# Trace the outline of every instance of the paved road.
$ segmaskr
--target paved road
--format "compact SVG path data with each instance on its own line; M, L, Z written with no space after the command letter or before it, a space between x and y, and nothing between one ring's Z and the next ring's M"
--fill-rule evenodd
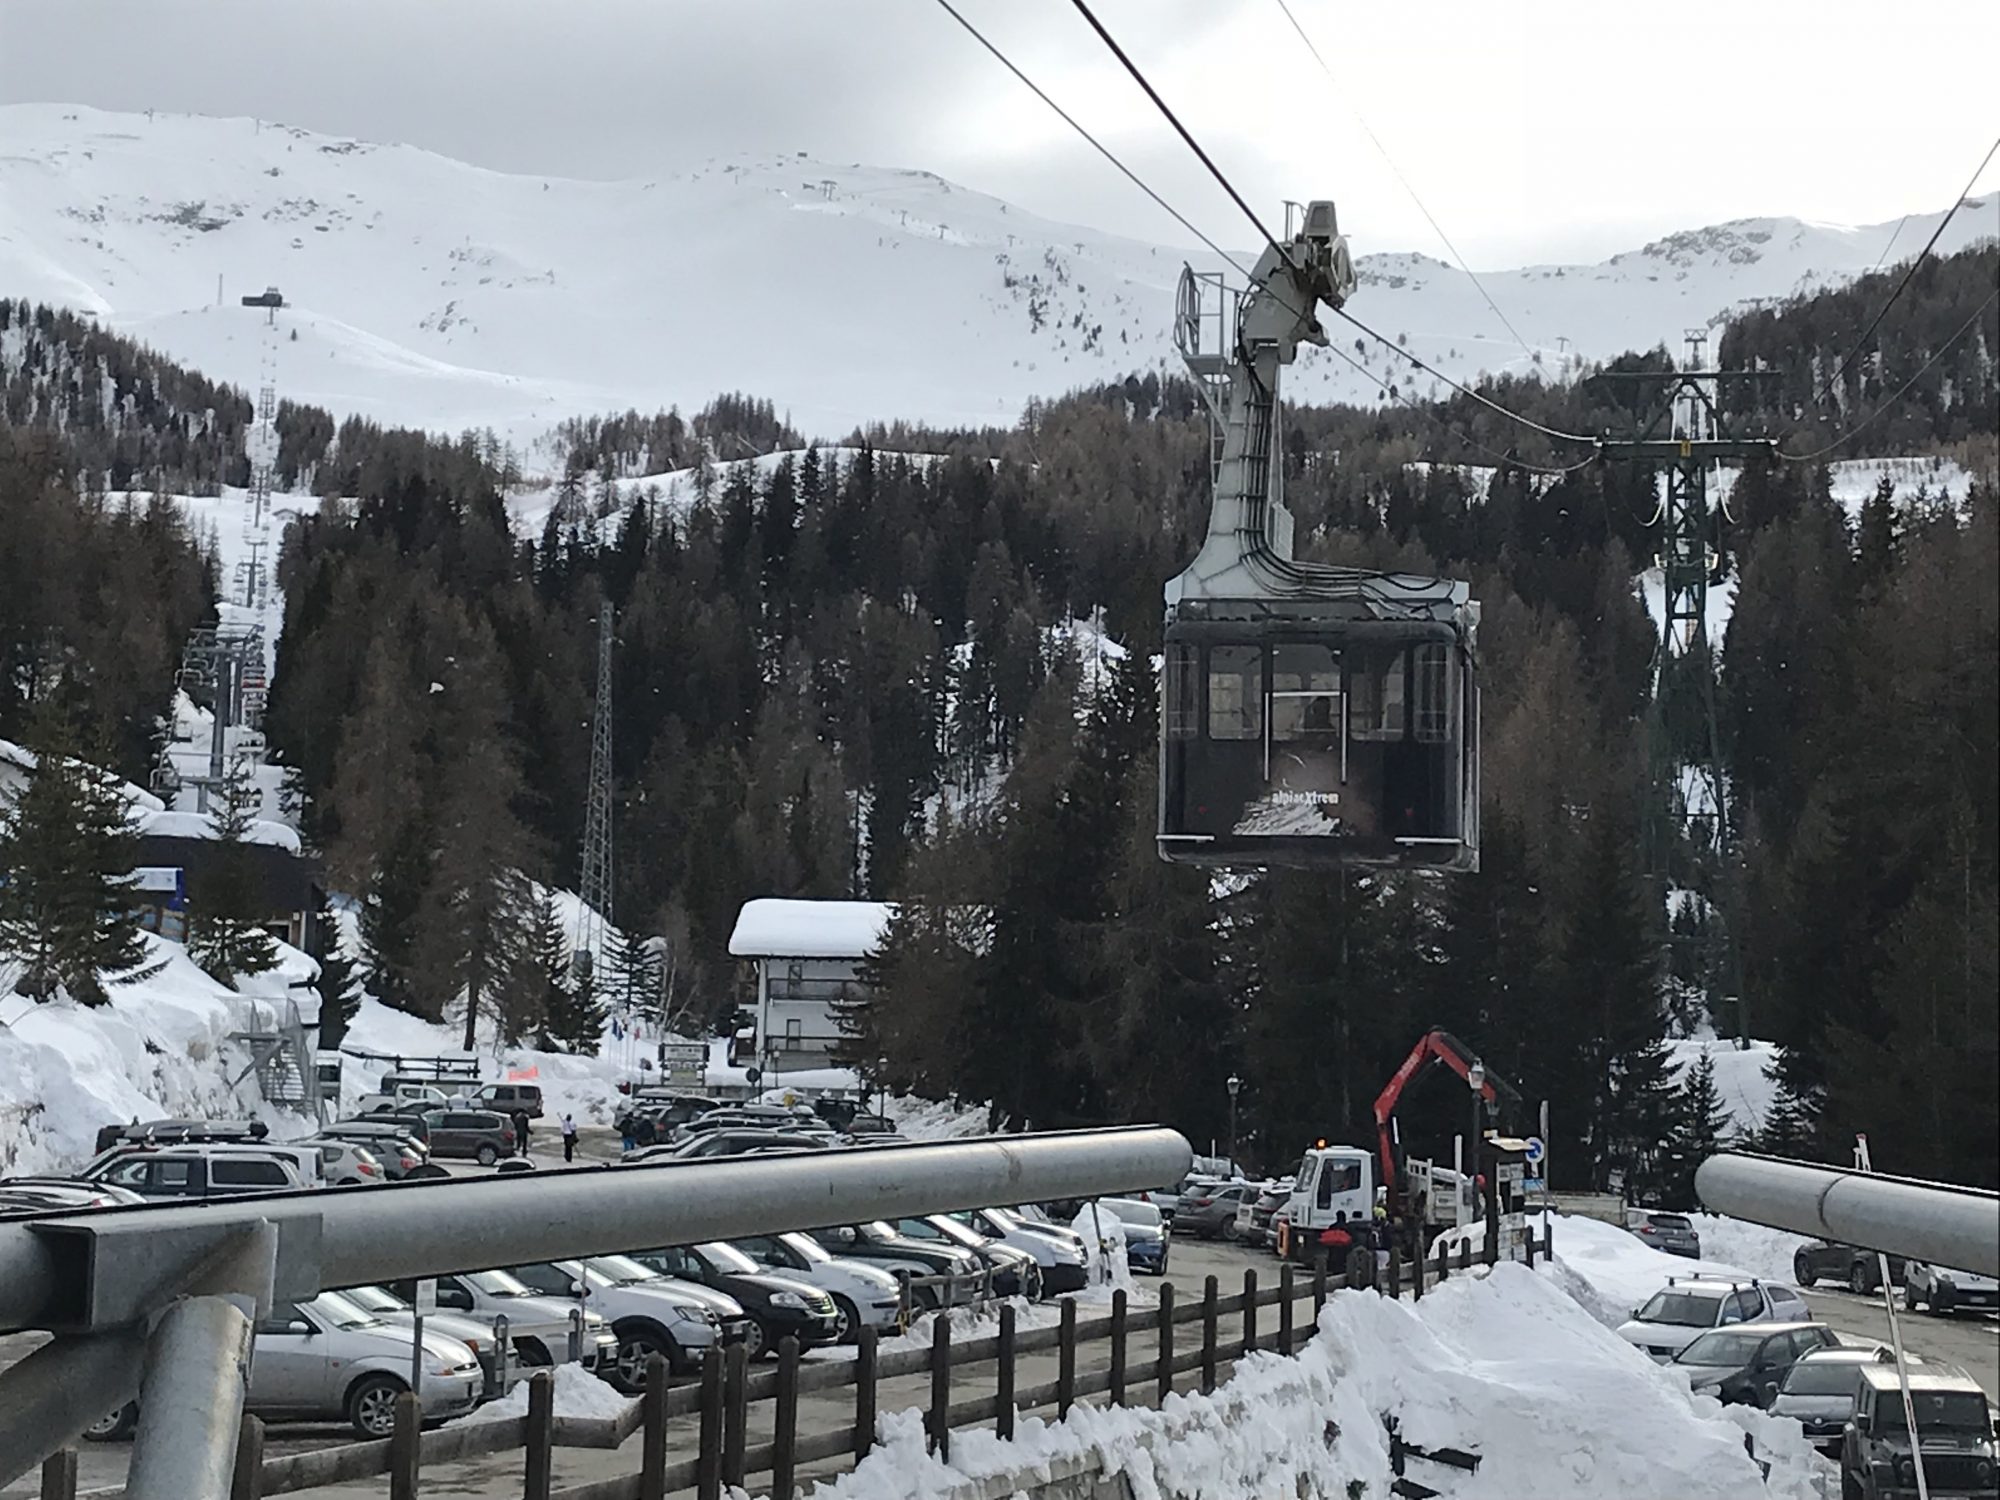
M2000 1401L2000 1319L1981 1313L1957 1313L1940 1318L1927 1312L1905 1312L1898 1301L1898 1319L1905 1348L1926 1358L1957 1364L1972 1376L1994 1401ZM1890 1328L1880 1295L1861 1297L1845 1291L1824 1288L1801 1292L1816 1317L1851 1335L1890 1342Z

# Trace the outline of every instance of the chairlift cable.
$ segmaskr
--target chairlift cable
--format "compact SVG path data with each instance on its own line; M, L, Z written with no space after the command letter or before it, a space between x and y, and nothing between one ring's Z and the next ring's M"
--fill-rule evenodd
M1435 232L1455 261L1475 287L1489 308L1533 361L1535 352L1497 304L1403 172L1357 108L1350 103L1349 107L1361 129ZM1337 78L1285 0L1274 0L1335 92L1345 97Z
M1996 153L2000 151L2000 137L1996 137L1960 193L1944 214L1924 247L1910 262L1898 284L1867 326L1854 346L1819 391L1818 402L1824 402L1866 348L1871 337L1908 286L1919 268L1926 259Z
M1879 403L1868 415L1824 446L1804 454L1793 454L1778 450L1775 456L1788 461L1802 463L1813 462L1842 446L1898 402L1980 319L2000 296L2000 288L1991 291L1967 321L1948 337L1924 364L1894 393Z

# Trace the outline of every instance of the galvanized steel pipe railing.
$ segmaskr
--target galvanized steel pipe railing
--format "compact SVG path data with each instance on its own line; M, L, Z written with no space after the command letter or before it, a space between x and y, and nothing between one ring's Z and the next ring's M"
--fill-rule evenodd
M1177 1131L1141 1126L714 1160L673 1166L617 1165L120 1208L0 1224L0 1332L34 1328L74 1334L130 1325L162 1305L145 1284L176 1242L220 1237L261 1221L275 1226L279 1237L277 1296L296 1300L326 1289L544 1261L985 1206L1097 1196L1176 1183L1192 1165L1191 1146Z
M2000 1276L2000 1195L1986 1190L1779 1159L1724 1152L1698 1166L1695 1181L1698 1197L1709 1209L1739 1219L1988 1276Z

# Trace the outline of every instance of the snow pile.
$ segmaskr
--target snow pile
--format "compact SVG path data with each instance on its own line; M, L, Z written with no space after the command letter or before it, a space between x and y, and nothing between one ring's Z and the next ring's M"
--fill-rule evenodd
M1586 1316L1561 1292L1521 1266L1503 1265L1487 1277L1454 1279L1418 1303L1394 1302L1371 1293L1336 1292L1320 1318L1317 1337L1296 1357L1249 1355L1214 1395L1171 1395L1162 1409L1078 1407L1060 1424L1024 1416L1010 1445L981 1430L954 1434L949 1465L926 1453L920 1412L895 1413L879 1422L881 1445L855 1471L815 1488L817 1500L898 1500L914 1494L944 1494L975 1479L1008 1472L1029 1483L1060 1459L1095 1458L1106 1473L1125 1473L1136 1499L1236 1500L1244 1495L1385 1495L1393 1477L1383 1417L1394 1418L1406 1440L1429 1448L1456 1447L1482 1455L1477 1472L1434 1471L1453 1500L1596 1500L1605 1496L1668 1500L1817 1500L1825 1467L1791 1423L1689 1394L1684 1375L1657 1366ZM1746 1432L1771 1470L1766 1479L1745 1447ZM1424 1461L1411 1459L1412 1477L1432 1478Z
M1792 1284L1795 1251L1812 1241L1808 1237L1738 1219L1706 1213L1693 1213L1687 1216L1699 1235L1704 1258L1739 1267L1757 1278Z
M1771 1041L1752 1039L1740 1050L1733 1041L1710 1035L1667 1041L1670 1066L1676 1083L1684 1080L1686 1070L1693 1067L1703 1055L1712 1059L1717 1092L1736 1132L1747 1135L1761 1131L1777 1092L1777 1080L1770 1075L1783 1049Z
M567 1363L554 1366L554 1414L559 1417L592 1418L617 1418L636 1403L634 1399L620 1395L608 1384L579 1364ZM484 1404L451 1425L465 1425L524 1418L528 1415L530 1383L524 1379L514 1386L506 1396Z
M1092 1202L1081 1206L1069 1227L1083 1237L1089 1286L1132 1291L1134 1284L1126 1253L1126 1243L1123 1224L1117 1215Z
M899 1133L914 1141L961 1139L988 1134L988 1110L984 1104L964 1104L897 1095L883 1101L883 1112L896 1126Z
M250 1059L228 1036L251 1022L256 1004L212 980L174 943L146 934L147 972L126 982L108 981L109 1004L94 1009L63 1001L38 1004L18 995L0 995L0 1175L72 1171L93 1155L96 1131L105 1124L182 1116L268 1119L276 1136L304 1134L305 1122L264 1104L253 1077L231 1085ZM288 964L312 962L294 950L282 950Z
M1600 1322L1612 1328L1630 1319L1631 1311L1663 1287L1669 1276L1688 1276L1699 1272L1747 1280L1757 1273L1733 1260L1716 1258L1717 1250L1751 1245L1754 1226L1736 1224L1741 1236L1723 1233L1713 1242L1709 1225L1701 1226L1704 1256L1698 1259L1670 1255L1650 1247L1622 1228L1584 1217L1557 1214L1552 1216L1556 1280ZM1771 1278L1789 1281L1789 1264L1781 1275Z

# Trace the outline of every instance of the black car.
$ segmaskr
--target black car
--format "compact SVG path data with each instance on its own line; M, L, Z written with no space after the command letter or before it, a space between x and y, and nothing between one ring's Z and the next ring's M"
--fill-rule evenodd
M638 1090L614 1115L614 1127L641 1146L669 1141L676 1128L721 1107L718 1101L702 1096L651 1088Z
M951 1278L949 1286L923 1285L911 1290L911 1302L918 1311L936 1309L948 1300L955 1304L969 1303L991 1294L984 1259L942 1237L916 1240L901 1234L887 1222L873 1221L858 1225L810 1230L811 1237L833 1255L872 1264L901 1278Z
M987 1238L946 1214L904 1218L893 1221L891 1226L898 1234L920 1241L931 1239L941 1240L973 1255L992 1273L992 1290L999 1296L1039 1300L1043 1292L1040 1270L1033 1255Z
M1855 1294L1868 1295L1880 1290L1880 1264L1875 1250L1816 1238L1799 1247L1794 1254L1794 1279L1800 1287L1811 1288L1818 1280L1842 1284ZM1887 1258L1891 1284L1900 1285L1904 1282L1905 1258L1891 1253Z
M802 1348L836 1342L842 1327L833 1297L810 1283L773 1272L726 1243L711 1243L663 1249L631 1257L652 1269L711 1288L737 1300L753 1322L745 1343L752 1360L775 1349L783 1336L795 1337Z
M1908 1371L1909 1413L1913 1415L1930 1494L1989 1497L2000 1494L1993 1410L1980 1386L1963 1372L1947 1367ZM1893 1362L1861 1368L1853 1412L1842 1434L1840 1490L1847 1500L1913 1500L1918 1493L1902 1389Z
M1672 1366L1688 1371L1692 1390L1714 1396L1724 1403L1768 1407L1791 1368L1803 1355L1840 1345L1840 1337L1827 1325L1815 1322L1745 1323L1714 1329L1699 1336L1673 1357Z

